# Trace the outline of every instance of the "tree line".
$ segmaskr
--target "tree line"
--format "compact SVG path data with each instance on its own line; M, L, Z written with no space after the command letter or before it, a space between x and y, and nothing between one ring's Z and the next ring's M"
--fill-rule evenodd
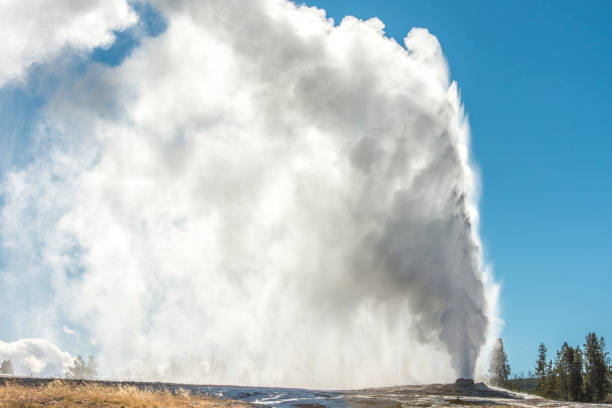
M531 392L550 399L587 402L598 401L604 401L612 391L612 367L610 361L609 354L606 350L606 343L604 337L599 337L594 333L590 333L586 336L584 345L570 346L566 341L555 354L553 359L547 359L548 350L542 342L538 347L537 359L534 372L529 373L527 377L523 375L510 379L510 367L507 356L504 350L502 340L498 339L492 351L489 372L489 382L493 385L515 390Z
M0 365L0 374L14 375L14 372L11 360L4 360Z
M65 375L66 379L95 379L97 376L97 365L93 356L90 355L87 362L87 364L80 355L73 360L73 365L69 367ZM0 364L0 374L14 375L14 371L11 359L5 360Z
M97 375L97 365L93 356L90 355L86 364L84 360L80 354L74 361L73 366L68 368L68 372L66 374L66 378L73 379L95 379Z

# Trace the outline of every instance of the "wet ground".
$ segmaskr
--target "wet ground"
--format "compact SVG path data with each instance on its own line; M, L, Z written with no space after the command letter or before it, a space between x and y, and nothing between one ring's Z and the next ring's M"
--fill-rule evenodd
M191 392L244 401L254 404L280 408L385 408L422 407L525 407L612 407L612 404L590 404L554 401L489 387L481 383L474 384L471 380L459 380L455 383L423 385L400 386L344 391L321 391L305 389L206 385L164 383L158 382L133 382L99 381L102 383L112 385L128 385L140 388L174 390L185 389ZM34 386L43 385L54 379L19 377L10 380ZM8 379L0 377L0 385Z

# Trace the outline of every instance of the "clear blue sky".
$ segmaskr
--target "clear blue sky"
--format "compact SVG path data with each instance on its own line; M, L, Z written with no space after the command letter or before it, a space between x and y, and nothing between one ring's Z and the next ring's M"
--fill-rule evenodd
M502 334L513 369L518 372L533 369L539 341L556 351L565 339L571 344L582 344L587 331L594 331L612 341L612 1L577 2L573 1L403 1L307 0L306 4L323 8L338 24L345 14L363 18L378 17L386 24L386 33L400 42L411 27L425 27L437 36L449 61L452 78L458 82L471 123L473 156L482 174L481 231L487 259L494 269L495 276L502 282L501 305L505 326Z
M437 36L449 61L452 78L458 82L472 128L473 157L482 173L481 230L487 260L492 265L496 278L502 282L501 313L506 323L502 334L514 372L533 368L538 343L543 342L554 351L566 340L573 345L582 343L587 332L594 331L612 341L612 79L612 1L571 2L567 1L518 1L496 2L471 0L461 4L455 1L405 1L307 0L306 4L321 7L339 23L344 15L353 15L360 18L379 17L386 25L386 33L400 41L413 26L425 27ZM0 177L8 168L28 161L27 117L35 117L54 81L53 76L32 72L26 88L6 87L0 90L0 134L2 141L0 156ZM120 34L117 43L109 50L97 50L85 57L115 65L137 44L132 32ZM145 23L145 31L151 36L163 31L164 26L151 9L135 3Z

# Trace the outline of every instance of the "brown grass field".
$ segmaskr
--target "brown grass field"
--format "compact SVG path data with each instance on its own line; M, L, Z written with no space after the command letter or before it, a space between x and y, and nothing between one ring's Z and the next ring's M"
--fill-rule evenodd
M209 408L218 407L246 408L252 405L242 402L197 395L190 395L187 391L174 393L167 391L142 390L132 386L122 386L91 383L79 384L65 382L58 380L44 385L34 386L29 386L11 383L0 384L0 408L16 407L21 408L46 407L79 407L96 408L119 407L131 408L136 407L204 407Z

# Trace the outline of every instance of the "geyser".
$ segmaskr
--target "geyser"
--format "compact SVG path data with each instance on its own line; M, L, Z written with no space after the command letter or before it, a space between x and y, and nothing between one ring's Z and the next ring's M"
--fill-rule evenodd
M9 174L3 185L2 239L13 260L2 272L9 290L25 292L36 286L48 296L17 314L35 330L53 334L66 324L97 352L102 376L158 378L204 382L323 387L353 387L472 378L479 352L485 341L490 317L478 232L476 177L469 161L469 128L437 38L424 29L412 28L402 46L384 35L382 22L375 18L364 22L348 16L337 26L321 11L281 0L153 1L168 23L166 31L154 38L143 38L140 46L118 67L92 64L80 78L63 81L45 109L37 131L44 148L29 166Z

